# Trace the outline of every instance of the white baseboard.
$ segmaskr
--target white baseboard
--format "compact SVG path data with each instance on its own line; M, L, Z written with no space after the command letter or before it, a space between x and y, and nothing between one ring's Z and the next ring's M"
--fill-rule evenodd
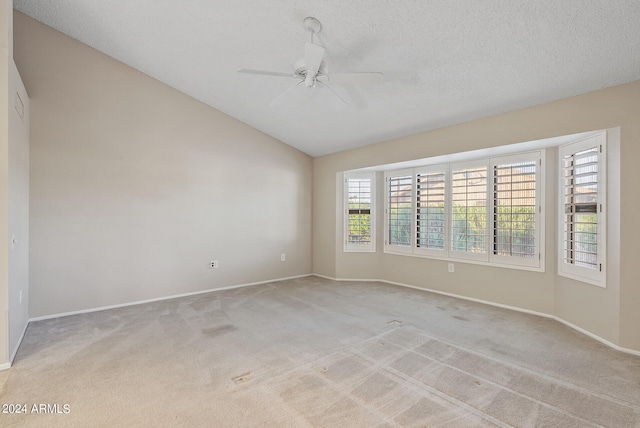
M13 349L8 365L9 364L10 367L12 365L15 358L23 340L25 336L30 320L26 320L28 321L26 322L23 330L15 348L16 349Z
M597 335L554 315L484 300L422 287L387 280L375 279L334 278L324 275L314 273L273 279L193 292L150 299L114 305L100 307L30 318L23 331L17 347L13 352L9 363L0 364L0 371L10 368L16 355L30 322L101 311L111 309L137 305L219 291L228 290L299 278L314 276L334 281L355 282L380 282L392 285L404 287L474 302L555 320L615 350L633 355L640 356L640 351L622 347L611 342Z
M339 281L338 279L330 277L325 275L315 273L311 275L314 276L325 279L335 281ZM353 280L351 281L356 281L354 280Z
M373 279L332 278L324 275L314 274L312 275L331 280L337 281L364 282L380 282L433 293L492 306L529 314L555 320L609 347L621 352L633 355L640 356L640 351L622 347L611 342L597 335L571 323L557 316L550 314L502 304L498 303L440 291L387 280Z
M485 300L450 293L437 290L424 288L401 283L383 280L380 280L380 282L419 290L431 292L437 294L460 299L505 309L519 312L552 319L554 318L552 315L545 313L512 306L502 304Z
M592 333L561 318L554 316L553 319L567 326L600 342L603 344L621 352L622 352L638 356L640 356L640 351L622 347L615 344Z
M212 292L228 290L259 285L274 282L306 277L313 275L311 274L300 275L280 278L241 284L218 288L179 294L131 302L85 309L30 318L28 322L33 322L69 316L89 313L125 307L138 305L172 299L208 293Z
M12 354L8 363L0 364L0 371L7 370L11 367L26 333L29 323L36 321L51 319L74 315L101 311L111 309L137 305L165 300L213 292L252 286L268 283L311 276L312 274L300 275L242 284L193 292L138 301L120 304L86 309L31 318L27 321L17 345Z
M1 364L0 365L0 371L3 371L8 369L11 368L18 351L25 336L30 320L28 320L25 324L25 326L18 341L16 346L11 352L9 362Z

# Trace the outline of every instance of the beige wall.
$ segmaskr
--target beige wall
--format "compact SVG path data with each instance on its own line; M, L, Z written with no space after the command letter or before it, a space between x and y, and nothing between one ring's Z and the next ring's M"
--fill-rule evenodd
M636 214L640 208L640 193L636 190L640 179L640 169L633 165L640 156L640 81L623 85L547 104L402 138L314 159L314 177L313 268L315 273L338 278L376 278L445 292L552 315L619 346L640 351L640 283L634 266L640 258L640 225ZM608 245L609 251L608 287L605 289L558 277L556 263L556 189L546 187L546 272L542 273L458 263L454 274L447 273L447 262L382 253L382 234L378 232L378 252L374 254L343 253L339 216L340 186L336 184L336 174L341 171L517 143L589 131L617 127L621 130L619 146L613 146L609 162L620 162L613 167L608 196L610 201ZM555 153L553 149L547 151L547 183L554 183L556 171Z
M15 59L31 98L30 258L31 316L36 317L311 273L311 220L312 158L254 129L21 14L15 13ZM208 269L209 260L219 260L219 269ZM286 262L280 262L280 253L286 253Z

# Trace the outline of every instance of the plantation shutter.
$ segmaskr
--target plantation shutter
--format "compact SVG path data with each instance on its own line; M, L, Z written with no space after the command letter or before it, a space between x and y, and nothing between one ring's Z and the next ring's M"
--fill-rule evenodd
M486 164L481 166L472 166L466 167L454 166L451 175L452 219L451 220L451 256L469 258L479 258L479 255L485 255L487 251L487 168Z
M348 204L349 227L348 239L349 243L364 244L371 244L371 179L366 179L352 178L348 180Z
M427 172L418 173L416 177L416 199L417 211L416 244L417 248L443 251L445 248L446 213L445 208L446 173L443 169L439 171Z
M412 214L413 209L412 204L413 180L411 175L388 176L387 179L387 237L387 244L393 246L412 247L412 225L413 221Z
M536 167L539 159L503 164L498 163L493 166L493 255L508 256L524 258L537 258L536 243L536 213L537 209L536 196Z
M563 161L563 189L564 215L563 219L564 231L563 262L569 264L595 270L600 268L598 260L598 201L599 147L595 146L586 150L564 156Z
M375 251L375 220L374 203L375 173L353 172L345 173L344 179L345 185L344 191L345 233L345 238L344 247L345 251L359 251L370 252Z
M559 275L606 288L607 277L606 268L606 248L607 244L606 233L606 154L607 132L601 132L580 140L559 147L559 171L560 193L558 208L559 214L558 223L559 227L558 270Z

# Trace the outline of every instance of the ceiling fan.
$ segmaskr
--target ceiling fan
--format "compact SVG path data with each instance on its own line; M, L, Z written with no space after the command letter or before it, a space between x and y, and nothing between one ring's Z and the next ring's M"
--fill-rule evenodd
M318 34L322 28L321 24L315 17L308 17L303 20L303 26L311 35L311 41L305 44L304 57L296 62L293 73L289 73L270 71L247 69L240 69L236 71L239 73L290 78L297 79L296 83L282 94L272 101L270 105L276 104L284 95L295 87L303 85L307 88L314 88L318 85L327 87L333 94L339 98L342 103L346 104L345 100L329 86L328 82L334 82L352 84L378 84L384 81L383 74L378 72L329 73L326 65L323 59L325 54L325 49L321 46L313 43L314 35Z

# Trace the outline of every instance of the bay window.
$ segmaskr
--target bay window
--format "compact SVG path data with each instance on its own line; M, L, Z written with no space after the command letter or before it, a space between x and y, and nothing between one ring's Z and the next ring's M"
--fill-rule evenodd
M446 164L431 165L417 168L385 172L385 252L516 267L543 271L541 237L542 223L542 150L522 154Z

